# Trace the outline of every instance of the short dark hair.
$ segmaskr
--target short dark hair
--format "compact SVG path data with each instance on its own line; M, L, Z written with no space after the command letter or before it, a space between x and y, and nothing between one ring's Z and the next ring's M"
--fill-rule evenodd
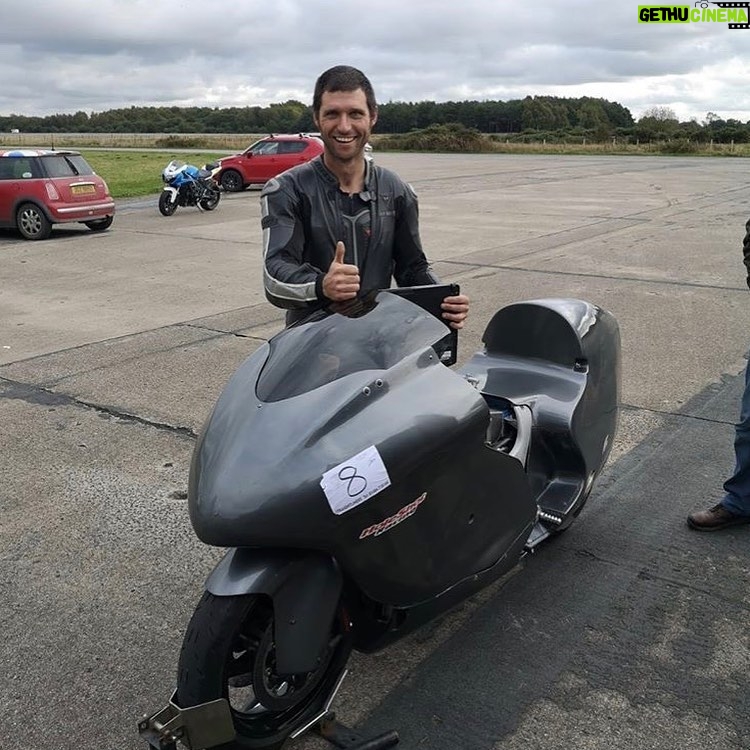
M337 65L323 72L318 78L315 85L313 101L313 109L315 116L319 114L323 93L340 91L349 92L361 88L366 96L367 105L371 115L374 115L377 110L377 105L373 88L368 78L359 70L353 67L345 65Z

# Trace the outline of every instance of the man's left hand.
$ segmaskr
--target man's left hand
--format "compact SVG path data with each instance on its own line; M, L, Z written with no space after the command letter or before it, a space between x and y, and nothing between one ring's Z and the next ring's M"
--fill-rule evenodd
M443 311L442 316L449 324L453 329L461 329L468 314L469 306L469 298L465 295L461 294L444 298L441 307Z

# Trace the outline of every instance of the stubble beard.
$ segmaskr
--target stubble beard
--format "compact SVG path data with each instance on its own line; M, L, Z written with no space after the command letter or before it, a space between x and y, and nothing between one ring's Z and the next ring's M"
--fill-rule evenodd
M331 136L324 137L324 143L326 152L326 156L339 165L346 166L359 162L364 158L364 148L366 141L366 137L357 135L354 140L358 147L353 151L351 155L342 155L338 150L339 145L335 139Z

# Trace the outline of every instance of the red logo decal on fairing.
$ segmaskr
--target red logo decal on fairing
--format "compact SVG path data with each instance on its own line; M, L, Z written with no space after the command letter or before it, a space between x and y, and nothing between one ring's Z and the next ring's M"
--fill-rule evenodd
M378 536L388 531L415 513L420 504L426 499L427 494L425 491L421 496L402 508L394 515L386 519L363 530L359 537L360 540L372 536Z

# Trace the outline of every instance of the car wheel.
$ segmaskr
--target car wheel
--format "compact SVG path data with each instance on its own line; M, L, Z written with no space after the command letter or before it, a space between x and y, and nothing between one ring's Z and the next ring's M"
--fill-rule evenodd
M244 188L244 182L242 176L238 171L229 169L223 173L220 180L222 188L228 192L241 192Z
M90 230L96 232L103 231L107 229L112 225L113 221L113 216L108 216L102 219L94 220L83 222Z
M18 230L24 238L31 240L41 240L46 239L50 236L52 227L50 222L42 210L36 205L32 203L27 203L20 206L16 214L16 225Z

